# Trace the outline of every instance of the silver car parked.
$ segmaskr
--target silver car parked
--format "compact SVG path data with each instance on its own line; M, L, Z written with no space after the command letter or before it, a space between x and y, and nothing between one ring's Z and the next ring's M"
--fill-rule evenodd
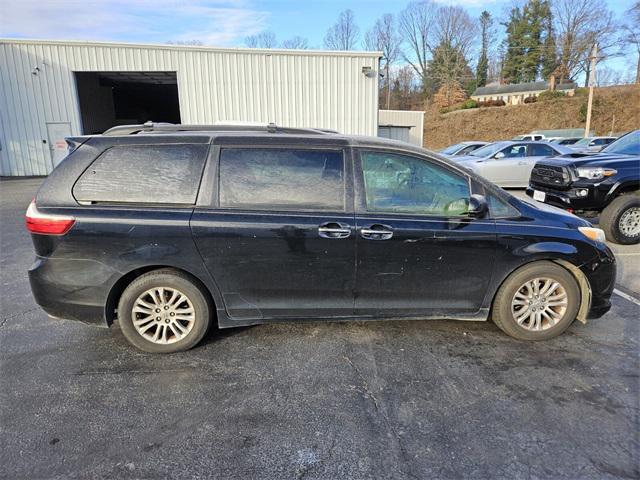
M472 152L469 156L457 157L450 157L456 162L483 176L494 183L502 187L510 187L519 188L528 186L531 172L537 161L545 158L574 152L570 148L542 141L502 141L487 145Z
M587 153L593 153L601 151L605 147L609 144L616 140L616 137L608 137L603 136L599 137L586 137L581 139L574 144L570 145L574 152Z
M448 157L457 156L463 156L471 154L474 151L488 144L488 142L480 141L465 141L449 146L439 151L440 154Z

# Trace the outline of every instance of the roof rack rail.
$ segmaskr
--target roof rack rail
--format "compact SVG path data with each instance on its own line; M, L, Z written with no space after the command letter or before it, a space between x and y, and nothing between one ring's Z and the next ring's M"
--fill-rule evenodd
M250 124L234 123L206 125L192 125L165 123L159 123L147 122L143 124L114 126L106 131L102 134L106 136L129 135L143 133L160 133L202 131L228 132L237 131L250 131L274 133L296 133L319 134L337 134L337 131L328 129L281 127L272 122L267 124Z

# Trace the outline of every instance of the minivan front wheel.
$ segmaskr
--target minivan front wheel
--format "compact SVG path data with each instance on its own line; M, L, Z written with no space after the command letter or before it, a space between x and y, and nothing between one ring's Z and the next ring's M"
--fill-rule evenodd
M578 284L573 275L561 266L550 261L542 261L523 266L508 277L499 289L493 304L492 317L497 326L510 336L522 340L543 340L552 338L564 332L576 318L580 302L580 292Z
M142 350L152 353L170 353L186 350L196 345L206 335L210 322L210 310L207 298L201 288L189 276L175 270L163 269L147 273L135 279L123 292L118 305L118 318L122 332L129 342Z

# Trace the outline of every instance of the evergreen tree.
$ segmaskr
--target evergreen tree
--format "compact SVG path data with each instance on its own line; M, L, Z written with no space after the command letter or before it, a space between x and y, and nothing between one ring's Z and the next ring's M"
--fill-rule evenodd
M489 61L488 57L489 37L492 20L490 13L486 11L483 11L480 17L481 33L481 51L476 72L476 84L478 87L485 86L487 82Z
M553 22L549 0L528 0L521 10L517 7L511 10L508 22L506 23L507 35L504 44L506 51L502 75L508 83L533 82L541 76L546 79L557 66L555 39L553 28Z
M548 80L552 73L556 70L558 63L557 51L555 34L553 26L553 18L551 8L549 1L545 1L544 4L543 16L544 32L544 41L541 59L541 73L543 79Z
M522 82L522 76L524 57L526 52L525 37L526 27L523 15L519 7L515 7L511 9L508 21L504 24L506 28L506 37L504 44L505 52L502 71L502 76L507 83L518 83Z
M543 21L544 11L544 6L542 0L530 0L523 8L523 25L522 25L524 50L523 55L521 76L523 82L532 82L536 80L540 69L542 54L542 38L544 27Z
M467 83L474 78L473 73L463 53L458 49L445 42L441 42L434 50L433 57L429 62L427 69L427 76L430 80L430 89L429 94L432 94L443 86L448 86L453 88L454 84L458 85Z

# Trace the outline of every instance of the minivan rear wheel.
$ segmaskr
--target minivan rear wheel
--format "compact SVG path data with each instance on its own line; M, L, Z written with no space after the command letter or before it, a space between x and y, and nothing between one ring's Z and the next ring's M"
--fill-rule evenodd
M199 343L209 328L211 311L207 297L200 286L189 276L179 271L168 269L162 269L146 273L137 278L124 290L118 305L118 318L122 332L129 342L141 350L152 353L170 353L187 350Z
M559 265L548 261L541 261L523 266L510 275L503 283L495 296L492 313L493 322L507 334L517 339L534 341L550 339L563 333L575 319L580 305L580 290L577 282L571 273Z

